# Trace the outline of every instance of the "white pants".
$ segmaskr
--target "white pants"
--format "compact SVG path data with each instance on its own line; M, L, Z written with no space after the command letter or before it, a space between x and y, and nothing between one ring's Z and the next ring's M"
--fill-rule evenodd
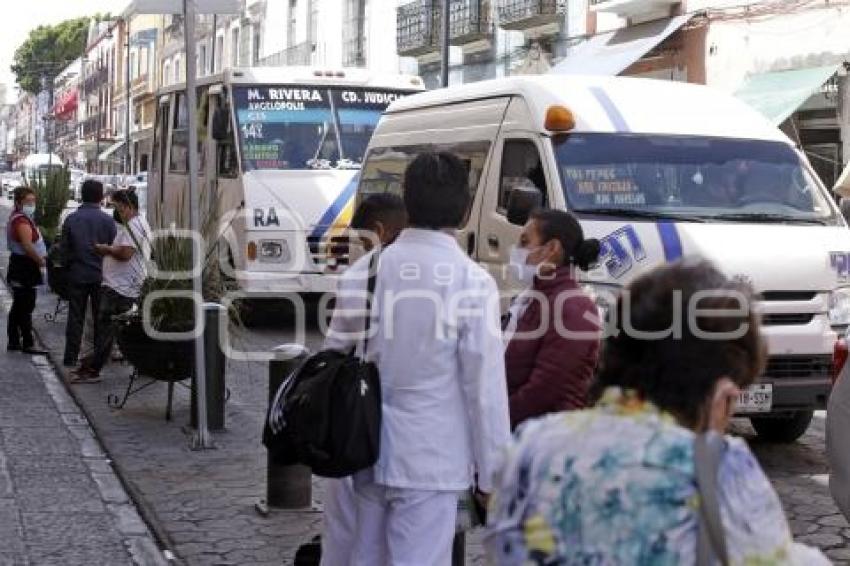
M372 484L355 489L350 479L328 482L324 515L324 535L322 541L322 566L450 566L452 546L455 531L458 492L432 491L392 488Z

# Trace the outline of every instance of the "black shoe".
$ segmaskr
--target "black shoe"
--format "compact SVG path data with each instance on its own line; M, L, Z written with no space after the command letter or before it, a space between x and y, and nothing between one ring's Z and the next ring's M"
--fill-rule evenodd
M7 346L7 351L12 352L17 351L21 351L21 345L10 344L8 345Z
M49 353L48 351L34 347L25 347L22 351L27 354L34 355L48 355Z

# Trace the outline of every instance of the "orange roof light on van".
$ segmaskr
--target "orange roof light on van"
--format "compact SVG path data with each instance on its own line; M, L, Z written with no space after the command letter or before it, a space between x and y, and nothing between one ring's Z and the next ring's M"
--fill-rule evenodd
M557 132L566 132L575 128L576 124L573 114L569 109L563 106L555 105L548 108L546 115L544 126L546 130Z

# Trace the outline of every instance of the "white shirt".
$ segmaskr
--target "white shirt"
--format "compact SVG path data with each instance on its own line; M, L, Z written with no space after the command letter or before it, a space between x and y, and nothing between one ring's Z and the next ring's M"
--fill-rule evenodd
M474 473L478 473L478 484L483 491L490 491L493 475L510 440L509 414L499 316L498 290L491 276L465 255L451 235L435 231L407 229L380 256L367 358L376 363L381 377L383 409L379 459L373 470L373 482L390 487L429 490L463 490L471 485ZM360 259L340 279L336 305L325 347L345 352L358 345L362 336L366 284L371 254Z
M146 263L150 258L151 248L150 244L151 230L146 220L138 214L125 225L119 225L117 233L112 245L120 247L131 247L136 250L131 259L127 261L122 261L110 256L105 256L103 262L103 285L112 289L125 297L134 298L140 297L141 288L147 274ZM132 231L132 235L128 232L127 227Z

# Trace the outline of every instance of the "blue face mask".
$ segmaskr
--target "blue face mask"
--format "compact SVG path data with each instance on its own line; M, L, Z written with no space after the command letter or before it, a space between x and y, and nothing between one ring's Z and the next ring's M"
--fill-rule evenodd
M32 204L33 205L23 205L21 210L24 214L30 218L33 218L35 214L36 210L36 205Z

